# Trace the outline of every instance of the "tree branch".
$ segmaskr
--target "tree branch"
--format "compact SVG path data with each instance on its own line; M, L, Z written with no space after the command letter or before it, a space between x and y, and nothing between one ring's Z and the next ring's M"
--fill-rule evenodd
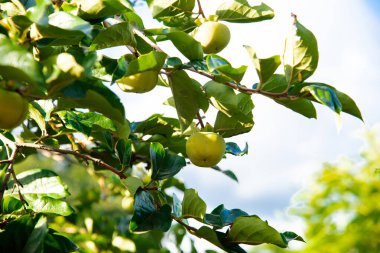
M180 218L176 217L173 215L171 216L173 220L174 220L178 223L185 227L187 231L188 230L191 234L193 234L199 230L195 228L191 226L190 226L182 221Z
M12 152L12 153L9 158L9 164L6 175L5 176L3 180L2 185L0 191L0 213L2 213L2 209L3 201L4 194L7 189L7 187L11 174L13 177L15 182L15 186L17 183L18 187L20 185L19 182L15 176L13 169L13 161L14 161L18 151L17 147L15 147ZM21 199L19 200L23 201L23 199L20 193L19 191L19 194ZM2 141L3 140L2 136L0 133L0 137Z
M200 0L197 0L198 9L198 13L204 18L206 18L206 17L202 8Z
M128 177L120 171L99 159L86 154L82 154L76 151L53 148L38 144L26 143L15 143L16 147L21 148L29 148L47 151L62 154L70 154L88 161L92 161L96 164L112 172L117 175L122 179L124 179Z

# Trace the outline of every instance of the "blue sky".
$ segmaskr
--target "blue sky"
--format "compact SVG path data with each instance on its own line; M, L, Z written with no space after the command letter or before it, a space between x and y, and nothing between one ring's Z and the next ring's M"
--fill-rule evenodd
M349 115L342 115L343 128L338 132L333 113L325 107L317 106L318 120L307 119L286 109L263 97L253 96L255 107L253 112L256 123L251 133L227 140L243 144L248 141L250 148L248 157L229 157L220 164L222 168L234 170L240 180L239 185L221 174L208 169L191 166L186 167L179 175L186 183L188 187L196 188L209 205L210 210L223 202L227 208L240 208L252 214L256 214L285 230L295 230L302 234L291 222L291 218L277 217L278 213L285 214L293 195L307 185L313 174L319 170L324 162L333 162L344 156L358 160L363 141L359 138L360 133L380 122L380 111L377 97L380 92L380 77L379 73L380 59L380 1L374 0L269 0L263 1L275 9L276 17L272 20L250 25L228 24L232 31L231 43L221 54L236 66L250 63L242 45L252 45L261 57L268 57L275 54L282 54L284 38L289 27L291 11L296 13L301 23L313 31L318 40L320 56L318 70L309 80L329 83L354 98L363 113L365 124ZM174 109L162 105L163 101L171 95L166 90L159 87L151 92L142 95L130 94L123 94L122 98L127 110L127 117L131 120L141 120L158 111L170 116L176 116ZM207 14L211 14L222 1L218 0L201 1ZM156 22L148 22L150 14L143 8L139 8L147 27L158 27ZM257 82L257 76L247 74L242 83L246 85ZM167 42L162 47L171 54L177 54ZM213 114L209 113L210 122L213 122ZM247 73L254 73L251 65ZM115 55L123 53L114 51Z

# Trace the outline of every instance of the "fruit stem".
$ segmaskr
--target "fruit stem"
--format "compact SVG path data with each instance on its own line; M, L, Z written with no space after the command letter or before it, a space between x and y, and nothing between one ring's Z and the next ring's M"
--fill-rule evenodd
M197 114L197 118L200 125L202 129L206 126L204 124L202 118L199 112Z

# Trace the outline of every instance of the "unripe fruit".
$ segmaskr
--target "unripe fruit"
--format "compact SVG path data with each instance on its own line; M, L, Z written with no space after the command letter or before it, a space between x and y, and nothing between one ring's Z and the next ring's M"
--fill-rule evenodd
M211 132L199 132L192 134L189 138L186 143L186 152L188 157L193 164L202 167L211 167L216 165L220 162L223 157L225 153L226 146L223 138L219 134Z
M2 89L0 89L0 129L11 129L16 127L22 123L26 116L28 109L28 103L26 99L22 97L19 93Z
M143 93L147 92L153 89L156 85L158 81L158 73L157 71L149 70L151 71L147 71L139 73L138 73L128 76L126 76L116 81L116 82L120 89L126 92Z
M194 39L200 42L203 48L204 53L209 54L214 54L219 52L223 50L228 44L230 40L230 33L229 28L225 25L221 23L213 21L207 21L197 28L195 32Z

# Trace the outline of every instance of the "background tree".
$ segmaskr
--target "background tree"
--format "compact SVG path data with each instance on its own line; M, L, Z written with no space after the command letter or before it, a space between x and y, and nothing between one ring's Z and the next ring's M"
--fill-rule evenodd
M377 252L380 247L380 242L378 239L380 235L379 224L380 204L376 201L379 196L380 190L379 172L380 164L380 128L374 129L366 133L366 138L367 146L363 152L361 161L354 161L346 159L341 159L337 164L325 164L323 170L317 174L312 183L306 187L303 191L296 195L291 211L302 219L306 226L305 238L307 242L302 250L293 252L325 252L329 253L340 252ZM287 250L277 249L266 247L253 250L252 252L290 252Z
M239 244L257 245L265 242L286 248L290 240L303 240L293 232L279 232L265 221L240 209L226 209L223 204L209 208L194 189L188 189L174 176L190 161L219 171L237 181L234 172L221 169L217 165L222 155L244 156L248 150L227 139L250 131L254 124L252 95L262 95L308 118L316 118L315 102L325 105L338 115L343 111L361 119L361 114L353 100L345 94L324 83L306 81L316 70L319 58L317 41L313 34L292 15L292 29L286 39L283 57L277 55L260 60L251 46L244 46L257 72L258 80L257 84L244 84L240 82L246 73L247 66L233 67L227 59L217 55L229 42L228 22L243 24L273 19L274 11L264 3L253 7L246 1L226 1L216 8L213 16L205 17L200 0L173 1L147 0L154 19L158 20L163 27L147 28L131 3L124 0L75 0L69 1L27 0L12 0L0 2L0 132L1 175L0 202L0 247L3 252L69 252L77 250L84 252L110 251L167 252L168 242L172 241L174 247L179 249L186 233L205 240L228 252L245 252ZM122 92L146 93L158 85L167 89L169 95L164 102L176 110L178 118L155 114L140 122L131 122L126 118L124 106L116 93ZM103 55L100 50L125 45L131 52L116 59ZM194 144L197 149L211 147L200 143L204 137L215 144L208 157L201 157L207 152L188 152ZM158 46L163 41L169 41L182 55L169 55ZM197 76L207 77L210 81L202 84L195 80ZM187 141L190 136L203 136L194 143ZM116 84L120 89L116 92L109 87ZM275 73L281 64L284 73ZM173 194L173 187L180 196Z

